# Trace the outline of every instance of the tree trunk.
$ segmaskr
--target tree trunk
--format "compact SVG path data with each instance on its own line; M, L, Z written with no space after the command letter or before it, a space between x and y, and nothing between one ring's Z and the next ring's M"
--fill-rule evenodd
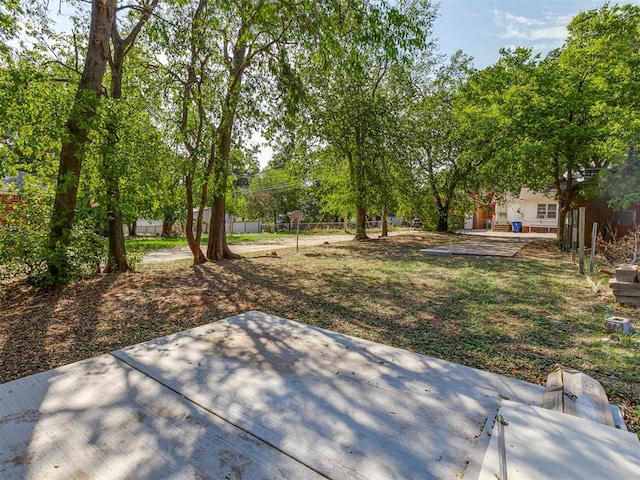
M108 117L106 128L108 132L106 152L103 157L103 177L107 186L107 217L109 250L106 272L126 272L130 270L126 256L126 249L124 239L122 213L120 203L120 193L117 150L118 125L119 118ZM122 95L122 77L124 54L122 43L117 36L117 32L112 32L112 40L114 44L113 58L110 63L111 83L110 94L114 101L120 100ZM115 29L116 19L113 23Z
M566 210L559 206L558 212L557 227L557 235L556 237L558 242L561 242L563 248L566 248L566 244L565 246L564 243L565 238L564 233L566 218Z
M106 150L112 154L106 154L103 159L104 167L104 178L107 185L108 232L109 245L109 253L107 263L107 272L126 272L130 270L127 260L123 229L123 224L119 183L120 176L117 170L118 162L116 146L118 134L118 119L108 119L107 129L109 133L108 140L110 144ZM110 71L111 75L110 96L115 101L119 101L122 97L123 70L125 57L146 22L157 5L158 0L154 0L146 6L140 19L126 38L122 39L119 34L117 26L117 20L114 16L111 29L111 39L113 46L113 54L110 60Z
M369 238L366 233L366 216L365 207L359 203L356 203L356 223L355 240L362 241L360 240L365 240Z
M387 207L385 203L382 208L382 222L381 237L388 237L388 233L387 214Z
M438 221L436 231L441 232L448 232L448 223L449 209L448 205L443 205L438 207Z
M223 107L220 122L217 131L219 155L214 157L214 181L215 187L212 208L211 226L207 249L207 257L211 260L238 259L243 257L232 252L227 245L225 218L225 198L228 178L232 136L237 106L242 86L247 50L245 34L249 26L243 24L238 34L238 38L233 50L232 64L229 69L228 88Z
M119 176L117 172L117 119L112 118L107 121L107 136L105 152L103 156L103 167L102 172L103 178L107 186L107 205L108 254L105 272L109 273L120 272L126 272L130 270L127 260L125 243L124 238L124 226L121 208L120 207L120 195Z
M108 224L109 253L106 268L106 272L125 272L130 270L127 260L124 237L124 226L122 217L122 213L119 207L120 198L119 183L116 178L108 189L108 206L107 210Z
M554 178L556 190L556 199L558 202L558 207L557 240L562 244L563 244L564 240L563 230L566 217L572 206L574 197L573 186L573 173L571 169L568 169L566 173L566 180L561 176L558 168L559 160L554 156ZM569 249L570 245L561 245L565 249Z
M173 222L172 221L168 221L165 219L163 219L162 224L162 234L160 234L164 237L167 237L171 235Z
M207 258L202 251L200 244L202 220L202 206L199 210L198 215L198 219L195 226L197 231L194 235L193 204L193 181L191 175L189 174L185 177L186 193L187 213L185 233L187 241L194 258L193 263L195 265L204 264L207 260Z
M207 249L207 256L210 260L235 259L243 258L241 256L232 252L229 248L226 239L225 204L225 199L224 195L219 195L214 200L212 208L212 227L209 237ZM213 228L214 223L217 227Z
M69 277L68 250L71 240L71 233L74 223L78 189L82 166L83 149L87 143L91 124L95 116L102 90L102 82L109 59L109 41L111 28L115 14L116 0L93 0L89 41L83 72L78 87L73 107L66 124L66 135L62 142L56 191L50 226L49 245L52 254L48 260L48 271L55 283Z
M137 220L135 220L129 224L129 236L137 236Z
M355 201L356 215L355 236L354 240L361 241L369 238L366 233L366 213L364 203L366 195L365 194L365 187L364 183L365 179L364 172L361 159L354 159L354 158L351 152L347 152L347 159L349 167L350 175L351 180L355 187Z
M563 249L567 250L571 248L571 242L570 238L567 245L564 245L564 229L567 215L571 214L571 205L573 200L563 197L558 200L558 226L556 239L561 243Z

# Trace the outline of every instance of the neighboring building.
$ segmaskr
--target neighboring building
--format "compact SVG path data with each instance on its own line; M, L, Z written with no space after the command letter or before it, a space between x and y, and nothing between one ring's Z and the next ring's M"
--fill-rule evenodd
M495 206L493 200L494 192L490 192L482 198L480 198L475 194L471 195L475 202L476 206L474 212L465 216L464 223L464 229L490 229L492 228Z
M558 203L553 197L553 193L549 190L542 192L535 192L523 186L518 197L509 196L503 203L496 203L495 208L493 227L496 230L508 231L512 228L513 222L522 222L522 232L551 233L557 232L558 228L558 218L559 208Z
M465 218L465 229L491 229L499 231L512 231L513 222L522 222L522 232L529 232L546 233L557 232L557 225L559 209L558 203L554 200L552 191L535 192L523 186L518 197L508 196L502 201L497 201L493 195L490 196L489 201L486 205L478 204L475 211Z
M553 199L553 192L549 190L544 192L535 192L523 186L518 197L509 197L503 202L495 205L495 212L492 228L496 230L511 231L513 222L522 222L522 232L533 232L554 233L558 231L559 204ZM573 218L572 212L576 212L576 219L579 207L585 207L585 245L591 245L592 224L597 223L597 232L606 239L622 238L638 225L640 218L640 204L631 205L621 211L617 211L609 207L607 198L599 197L587 199L579 199L567 216L568 225L572 222Z
M13 210L15 205L19 200L19 195L17 191L23 184L23 180L24 172L20 172L15 177L6 176L2 179L2 183L0 186L0 223L2 223L4 214Z
M640 219L640 204L634 204L630 205L624 210L615 210L609 207L607 198L597 197L595 198L578 200L573 210L577 215L580 207L585 207L585 245L591 245L592 225L597 222L597 231L605 240L609 241L615 238L620 239L629 233L632 229L636 228ZM568 222L572 222L572 218L568 218Z

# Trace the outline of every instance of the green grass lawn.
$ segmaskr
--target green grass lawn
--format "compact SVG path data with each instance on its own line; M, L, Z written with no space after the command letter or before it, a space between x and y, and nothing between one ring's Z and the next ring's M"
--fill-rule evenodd
M187 244L186 238L182 237L173 238L175 237L145 236L140 236L138 237L125 237L125 244L127 252L132 253L136 253L169 248L176 248L188 245Z
M183 236L175 238L172 237L166 238L158 236L141 236L137 237L125 237L125 244L128 252L135 253L168 248L175 248L187 246L187 239ZM295 238L296 232L280 232L278 233L239 234L227 235L227 244L234 245L252 243L258 244L267 243L284 238ZM300 236L340 234L345 233L342 231L308 231L300 232ZM202 244L206 244L208 240L208 234L203 234L201 241Z
M559 251L550 240L525 247L515 258L468 256L423 256L417 250L465 239L461 236L424 233L363 242L347 242L248 258L194 266L188 261L144 266L140 272L121 275L105 275L75 283L52 294L22 284L0 291L1 382L238 314L252 309L543 385L549 372L558 363L584 372L602 383L611 401L621 405L629 427L640 431L640 335L608 334L603 327L604 318L615 314L632 318L636 331L640 330L640 309L622 307L614 303L604 277L596 277L600 291L579 274L568 253Z

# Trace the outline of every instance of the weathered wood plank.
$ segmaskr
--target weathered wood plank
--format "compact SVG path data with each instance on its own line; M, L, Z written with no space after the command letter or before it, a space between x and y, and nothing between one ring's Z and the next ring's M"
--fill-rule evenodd
M543 407L610 426L615 428L615 424L606 393L598 381L581 372L563 367L558 366L548 375L547 383L543 399Z
M640 297L623 297L616 295L614 295L616 302L620 303L622 305L633 305L637 306L640 305Z
M489 413L496 410L501 396L534 403L541 402L542 388L485 372L311 327L276 317L253 312L175 335L113 352L117 357L241 428L246 430L332 479L454 478L462 476Z
M106 355L0 385L0 479L205 479L323 478L316 473L262 442L197 406L110 355Z
M624 282L620 282L615 279L609 279L609 286L614 292L615 296L622 296L631 297L640 296L640 283L636 282L634 283Z
M636 306L640 305L640 297L630 297L618 295L616 295L614 291L614 295L616 302L617 302L624 305L629 305Z
M636 283L620 282L615 279L610 279L609 284L613 292L616 302L626 305L640 305L640 283Z
M543 407L549 409L562 412L563 410L563 391L562 372L560 369L556 369L548 375L543 398Z
M624 297L640 297L640 289L636 290L626 289L623 287L612 287L614 295L617 297L621 296Z

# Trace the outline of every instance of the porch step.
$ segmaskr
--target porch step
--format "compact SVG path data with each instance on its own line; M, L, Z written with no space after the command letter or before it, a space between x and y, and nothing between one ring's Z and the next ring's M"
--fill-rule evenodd
M506 224L497 224L492 226L494 231L503 232L509 232L510 230L510 225Z

